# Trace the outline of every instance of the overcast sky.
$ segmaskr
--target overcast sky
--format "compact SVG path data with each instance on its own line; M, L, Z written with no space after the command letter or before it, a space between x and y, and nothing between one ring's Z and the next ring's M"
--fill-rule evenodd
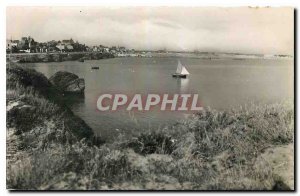
M212 7L208 8L174 7L132 7L130 8L88 7L7 7L7 38L19 39L23 36L31 36L37 41L42 42L52 40L59 40L72 38L88 45L124 46L128 48L157 50L158 49L164 49L182 51L191 51L196 49L202 51L230 52L251 53L276 54L293 54L294 38L293 8L217 8Z

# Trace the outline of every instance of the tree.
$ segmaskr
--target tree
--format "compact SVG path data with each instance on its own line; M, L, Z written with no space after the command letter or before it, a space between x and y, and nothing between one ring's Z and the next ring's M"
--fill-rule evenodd
M18 49L21 50L25 50L29 49L29 43L27 37L22 37L18 45Z

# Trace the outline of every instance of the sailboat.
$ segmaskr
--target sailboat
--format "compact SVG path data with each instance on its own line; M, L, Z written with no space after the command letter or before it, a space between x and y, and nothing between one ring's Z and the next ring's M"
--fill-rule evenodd
M177 68L176 73L172 74L173 77L180 78L186 78L189 73L185 67L185 66L182 65L180 61L178 61L178 65Z

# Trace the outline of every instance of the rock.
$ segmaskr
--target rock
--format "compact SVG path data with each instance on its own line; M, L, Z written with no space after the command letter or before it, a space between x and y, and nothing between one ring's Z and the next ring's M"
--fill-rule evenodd
M63 71L59 71L49 78L50 82L60 90L67 93L83 93L85 88L85 82L83 78L80 78L76 75L72 73Z
M292 190L290 189L292 188L287 185L282 181L276 181L274 186L273 186L272 190L278 190L276 191L281 190Z
M265 152L258 157L255 163L255 168L259 169L264 170L267 168L270 168L272 173L276 179L272 189L275 190L294 190L294 146L293 144L289 144L287 145L279 146L267 149Z

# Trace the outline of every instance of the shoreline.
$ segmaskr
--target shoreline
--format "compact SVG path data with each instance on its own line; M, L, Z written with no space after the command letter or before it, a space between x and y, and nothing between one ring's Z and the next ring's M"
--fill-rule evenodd
M179 58L191 58L207 60L220 60L224 59L239 60L241 61L251 59L269 59L284 60L289 59L291 60L295 57L287 55L262 55L242 54L220 53L183 53L173 52L161 53L157 52L145 53L127 54L121 55L109 53L93 52L73 52L65 53L55 52L53 53L18 53L6 54L7 61L17 62L22 63L27 63L50 62L58 62L69 61L92 60L96 60L114 58L124 58L128 57L139 58L155 58L153 57L162 58L166 58L170 57Z
M72 52L68 53L20 53L6 54L6 58L8 62L9 61L21 63L29 63L48 62L58 62L69 61L90 60L97 60L101 59L114 58L114 55L110 53L90 52Z

